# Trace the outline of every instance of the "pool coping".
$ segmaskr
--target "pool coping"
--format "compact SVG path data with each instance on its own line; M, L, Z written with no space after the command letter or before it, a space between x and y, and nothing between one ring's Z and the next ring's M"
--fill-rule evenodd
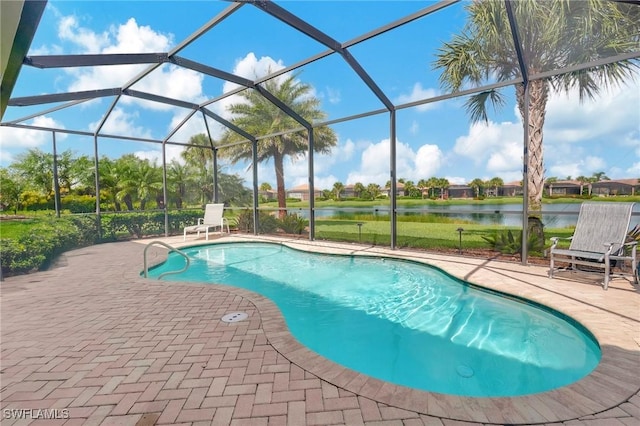
M400 251L377 247L262 236L236 236L214 240L185 242L183 246L242 241L263 241L281 244L300 250L319 253L394 257L430 264L453 276L483 287L530 300L552 308L574 319L587 328L597 338L603 355L596 369L584 378L570 385L550 391L526 396L485 398L456 396L418 390L393 384L353 371L323 357L304 346L291 334L279 309L269 299L248 290L224 286L232 292L248 299L255 305L260 314L265 334L270 344L282 355L301 368L338 387L381 403L423 414L455 420L499 424L529 424L567 421L604 412L629 400L640 388L640 376L629 373L640 369L640 352L637 326L640 322L637 317L622 327L606 315L598 315L598 309L585 309L585 303L566 297L571 303L556 303L560 295L553 291L551 297L535 285L524 286L522 276L508 277L504 263L459 257L457 268L448 267L451 257L406 250ZM548 279L545 275L546 268L508 263L508 268L525 277L535 277L536 282L544 282L548 286L568 285L569 281ZM592 284L582 287L590 298L606 297L608 292ZM630 333L619 332L620 328L629 328ZM637 287L633 297L639 297ZM492 281L492 275L500 278Z

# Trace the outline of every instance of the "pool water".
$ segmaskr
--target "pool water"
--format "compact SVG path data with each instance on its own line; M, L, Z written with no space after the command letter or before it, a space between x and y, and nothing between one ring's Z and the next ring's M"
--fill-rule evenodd
M308 348L343 366L379 379L421 390L464 396L487 397L516 396L546 391L570 384L589 374L600 361L600 349L594 338L579 324L549 309L472 286L428 265L388 258L328 255L303 252L277 244L263 243L225 243L194 247L183 250L191 259L191 266L185 273L167 276L162 279L216 283L248 289L269 298L279 307L292 334ZM164 272L179 270L184 264L184 259L172 252L167 261L149 272L151 278Z

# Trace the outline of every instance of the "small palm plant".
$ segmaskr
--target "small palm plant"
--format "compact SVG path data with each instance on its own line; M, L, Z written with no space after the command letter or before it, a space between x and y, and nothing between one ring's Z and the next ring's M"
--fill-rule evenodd
M498 251L504 254L521 254L522 250L522 231L514 233L512 230L508 230L497 233L492 236L482 236L483 239L488 242L495 251ZM544 247L544 242L536 233L531 233L528 237L527 246L528 252L534 254L541 254Z

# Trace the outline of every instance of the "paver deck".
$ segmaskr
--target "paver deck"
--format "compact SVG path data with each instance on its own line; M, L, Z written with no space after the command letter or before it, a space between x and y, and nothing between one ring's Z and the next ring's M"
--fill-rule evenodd
M347 244L293 240L285 242L299 249L337 253L402 256L429 263L468 281L540 302L572 316L592 331L601 345L603 357L595 372L574 384L553 391L516 398L463 398L413 390L378 381L338 366L301 346L289 333L278 309L267 299L249 291L209 284L161 282L140 278L145 240L98 245L67 252L47 271L7 278L0 284L1 306L1 393L2 425L42 424L125 425L177 424L250 425L439 425L510 424L640 425L640 289L624 279L613 280L607 292L591 282L546 278L546 268L469 258ZM248 319L234 323L221 322L225 313L247 311ZM153 262L164 260L165 250L156 246L149 251ZM176 246L182 245L182 236L162 240Z

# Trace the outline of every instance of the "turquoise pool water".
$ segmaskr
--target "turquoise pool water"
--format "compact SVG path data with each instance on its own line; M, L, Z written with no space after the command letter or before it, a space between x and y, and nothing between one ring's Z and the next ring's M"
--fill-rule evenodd
M248 289L268 297L280 308L293 335L305 346L333 361L356 371L396 384L423 390L463 396L492 397L526 395L558 388L578 380L592 371L600 360L600 350L594 338L579 324L552 311L533 304L477 288L454 278L435 268L413 262L384 258L324 255L297 251L281 245L265 243L226 243L193 247L183 251L191 258L191 267L184 273L163 278L173 280L219 283ZM184 264L184 259L172 252L167 261L149 272L151 278L164 272L179 270Z

